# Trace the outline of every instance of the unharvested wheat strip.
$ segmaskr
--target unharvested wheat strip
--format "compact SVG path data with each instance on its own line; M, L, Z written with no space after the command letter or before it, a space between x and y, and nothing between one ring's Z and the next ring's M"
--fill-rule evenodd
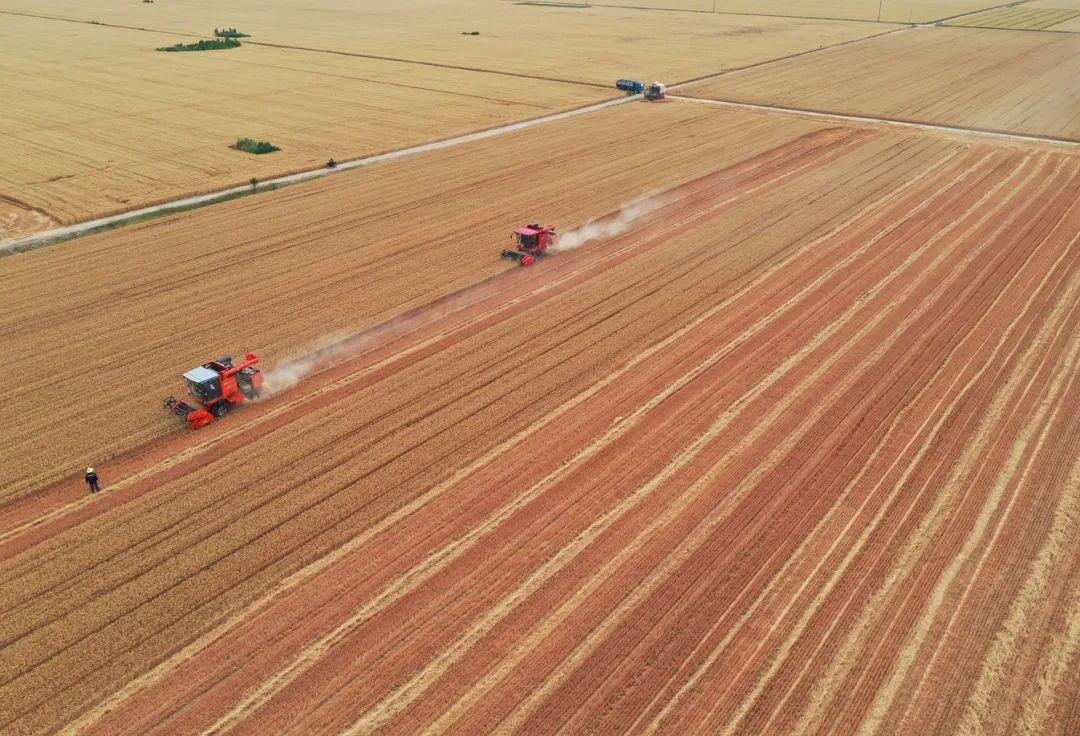
M651 722L645 731L647 733L651 733L656 731L665 717L672 711L674 707L681 699L705 673L722 653L728 644L752 616L757 609L766 599L768 593L788 568L792 565L799 555L798 549L786 563L784 567L776 577L769 587L755 603L740 619L732 628L725 637L713 650L703 663L672 699L670 699L665 707ZM842 568L849 564L850 560L854 558L857 549L853 548L849 553L843 562L834 573L828 584L830 588L838 578ZM820 570L825 561L830 555L826 554L815 570L804 582L802 587L805 587L809 582ZM967 229L965 236L976 230L989 216L985 216ZM910 325L913 319L906 319L897 330L898 333ZM843 494L846 496L854 486L858 479L858 477L845 488ZM885 506L883 505L882 509L870 526L875 526L883 514ZM757 684L757 689L763 688L766 678L760 678ZM969 263L978 253L973 251L964 261ZM916 463L912 462L905 471L907 473L913 472ZM948 283L942 283L935 289L938 293L946 287ZM814 532L812 531L810 537L806 540L800 545L800 550L808 544L809 538L812 537ZM775 658L773 662L774 667L778 667L782 658ZM979 206L982 201L985 201L986 196L973 206L969 213ZM792 636L788 641L786 646L789 647L798 636ZM806 621L816 608L812 608L806 613L805 617ZM744 706L749 707L745 704L752 702L752 696L748 696L744 701ZM964 218L961 216L954 221L953 226L957 225ZM871 529L867 529L863 535L863 542L868 536ZM1006 179L999 183L998 188L1003 186L1010 180ZM728 722L733 725L738 722L738 717ZM893 465L897 464L902 455L898 455L897 459L893 461ZM780 616L773 626L773 631L779 624ZM884 474L878 484L880 486L887 474ZM914 442L914 438L907 443L910 448ZM843 504L836 504L833 508L838 509ZM940 262L944 255L938 257L936 262ZM1019 173L1019 169L1012 175L1014 176ZM803 621L800 627L805 626L805 621ZM703 641L707 640L709 635L703 638ZM938 235L942 237L945 233L943 232ZM963 269L958 268L957 274ZM819 526L825 523L825 521L819 523ZM926 451L924 447L920 452ZM861 542L856 546L861 547ZM993 239L987 239L988 242Z
M1006 524L1021 494L1013 493L1005 499L1004 508L995 521L990 539L980 545L980 551L974 568L971 572L960 596L944 624L944 630L950 631L961 613L989 556L994 549L999 535ZM942 637L931 653L928 664L920 669L920 676L911 691L916 692L921 690L929 673L938 659L944 642ZM1048 429L1044 429L1019 480L1015 485L1019 488L1029 476L1036 455L1041 448L1046 436ZM1080 233L1066 246L1059 261L1067 256L1075 245L1080 242ZM991 510L985 507L978 520L979 524L986 524L992 514ZM959 572L962 562L957 558L952 562L957 566L953 575ZM1047 426L1055 420L1060 407L1056 407ZM1063 218L1054 228L1055 232L1067 219ZM972 543L972 538L968 537L968 542ZM1047 238L1052 237L1053 231ZM967 544L964 551L968 550Z
M862 614L833 656L834 665L819 678L819 683L833 683L845 676L855 664L855 653L863 648L874 615L885 608L881 602L896 585L903 573L916 569L912 562L925 548L941 521L947 501L944 494L939 494L932 509L926 513L920 527L908 541L894 563L892 571L873 598L864 605ZM1023 378L1039 356L1039 350L1050 338L1048 334L1054 321L1060 321L1064 306L1060 304L1048 318L1035 341L1022 356L1022 363L996 393L976 433L968 443L969 450L965 459L954 467L945 485L954 485L958 478L969 472L986 445L995 426L996 419L1012 400ZM830 693L820 684L795 730L801 732L817 731ZM1004 344L1011 333L1007 332L1002 335L997 350ZM975 383L974 379L961 390L965 393ZM1020 346L1014 346L1010 355L1017 350ZM1057 331L1064 329L1062 324Z
M522 430L440 484L389 516L366 533L360 535L289 576L272 590L214 627L143 675L134 679L124 687L66 726L62 734L76 734L87 728L143 690L160 681L184 662L206 648L237 627L280 595L296 587L361 547L371 539L410 515L449 488L512 449L524 440L618 380L637 365L667 348L728 307L805 254L903 193L926 180L959 157L959 151L952 151L900 186L867 205L828 231L782 258L738 291L675 332L632 358L604 379L553 410L529 427Z
M747 404L770 387L808 354L817 348L847 323L841 316L796 353L787 357L783 362L750 391L737 398L728 410L701 436L697 438L686 448L658 475L625 499L620 505L609 511L558 555L532 574L529 579L510 596L494 608L463 637L424 670L383 700L356 723L345 733L362 733L398 712L425 690L429 681L439 676L470 646L489 629L510 609L560 569L568 551L573 550L575 554L615 520L697 456L703 447L722 431ZM933 241L928 241L921 249L910 254L898 268L864 295L844 315L849 317L862 310L866 302L872 299L908 268ZM830 364L839 359L841 352L837 351L824 362ZM879 312L871 324L876 324L884 318L884 312ZM861 336L869 327L856 335Z
M663 575L659 573L633 592L592 635L578 645L567 661L570 665L561 667L559 673L550 678L539 688L535 689L502 724L502 730L513 730L519 727L544 698L568 677L574 666L592 652L610 628L626 617L635 604L662 581ZM780 443L758 467L742 481L732 494L734 499L738 498L767 472L774 459L780 457L802 437L801 432L811 426L827 409L829 402L823 399L816 410ZM832 393L845 390L863 374L864 369L888 349L889 344L882 343L850 373L852 374ZM779 404L756 425L755 429L743 444L754 442L795 397L791 396ZM725 461L735 454L734 449L709 469L697 485L709 482ZM929 308L929 298L923 308L909 313L895 332L898 336L904 328ZM883 309L875 320L863 332L881 323L888 311ZM824 374L825 368L820 367L813 372L808 380L815 380ZM836 352L825 364L831 365L834 360L843 356ZM723 520L715 519L703 532L711 532L711 527ZM939 290L945 288L949 280L937 286ZM617 563L625 555L621 555L607 567ZM913 282L909 291L918 284ZM551 626L541 633L547 634ZM698 545L691 540L694 549ZM699 538L696 532L692 539ZM589 590L596 586L590 585Z
M1038 406L1035 415L1012 444L1003 472L998 475L960 552L954 557L938 580L914 632L901 652L888 680L878 692L860 727L860 733L869 734L877 732L900 687L906 679L942 606L946 593L952 585L965 561L970 558L981 544L996 509L1004 503L1005 507L986 545L992 545L998 530L1014 504L1018 493L1007 498L1007 491L1012 487L1023 483L1029 474L1061 407L1058 401L1066 386L1066 380L1077 365L1076 361L1080 351L1080 340L1074 340L1066 361L1054 377L1048 392ZM1034 439L1035 443L1026 463L1022 465L1028 446Z
M1080 457L1073 464L1054 512L1051 528L1044 542L1030 566L1030 572L999 630L986 656L978 679L969 698L958 730L960 734L973 736L989 732L994 698L1005 685L1009 664L1016 655L1020 639L1028 630L1028 623L1048 595L1051 575L1061 564L1067 564L1066 549L1072 540L1077 539L1080 522ZM1050 733L1049 729L1040 732Z
M115 492L191 459L261 424L288 413L318 397L353 383L391 364L428 347L455 333L468 328L496 314L509 311L522 302L556 288L578 276L578 272L570 272L548 282L541 282L530 290L518 293L498 303L494 309L464 320L450 329L405 347L400 351L343 378L299 396L248 423L223 432L212 439L192 446L183 451L111 484L110 489ZM688 217L664 227L660 232L672 230L754 194L763 188L773 186L829 159L833 152L824 151L821 156L793 169L785 169L776 176L756 186L742 190L724 200L694 213ZM86 496L76 501L12 528L0 534L0 542L74 512L94 502L94 498ZM620 259L638 245L634 243L599 257L588 266L595 268L604 263ZM469 308L488 299L491 295L484 295L478 299L455 308L450 314ZM861 144L860 138L854 135L847 143L846 148ZM378 348L377 344L354 357L359 357ZM421 329L430 323L422 323L413 329ZM739 173L733 173L729 178L737 177ZM409 334L411 330L395 339Z

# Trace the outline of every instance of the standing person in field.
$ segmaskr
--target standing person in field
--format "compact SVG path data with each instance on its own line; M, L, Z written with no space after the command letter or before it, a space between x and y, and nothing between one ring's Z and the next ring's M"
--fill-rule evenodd
M85 481L90 488L90 493L97 493L99 490L99 479L93 467L88 467L85 476Z

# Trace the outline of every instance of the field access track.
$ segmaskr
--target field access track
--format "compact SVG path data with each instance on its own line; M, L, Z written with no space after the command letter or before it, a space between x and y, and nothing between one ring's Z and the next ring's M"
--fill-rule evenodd
M6 507L1 522L0 729L7 733L344 733L626 731L645 733L875 732L1061 733L1075 730L1080 599L1080 158L839 127L817 127L662 190L648 219L624 234L474 282L343 341L307 380L198 434L181 434L117 459L108 493L85 501L50 492Z

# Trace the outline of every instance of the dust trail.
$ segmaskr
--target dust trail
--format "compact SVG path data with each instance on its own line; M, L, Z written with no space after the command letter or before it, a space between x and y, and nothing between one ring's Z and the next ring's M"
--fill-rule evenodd
M492 278L450 294L358 333L341 331L321 337L303 352L290 358L270 369L264 371L263 397L268 398L292 389L311 374L341 362L355 358L419 328L444 319L448 314L471 305L490 294ZM619 210L591 221L560 236L558 243L548 250L555 252L573 250L593 241L614 238L629 230L636 222L671 201L671 197L667 192L645 196L625 205Z
M271 369L264 371L263 397L270 397L291 389L317 369L347 358L352 353L357 355L365 349L361 346L350 347L354 341L354 337L342 332L338 332L323 336L310 346L307 351L289 359ZM355 338L361 337L366 333L362 333Z
M643 197L623 206L619 211L588 222L581 226L560 236L558 243L550 248L554 252L572 250L597 239L609 239L623 234L638 220L649 215L667 202L663 194Z
M398 315L358 333L342 331L327 334L318 339L304 351L265 371L262 397L269 398L289 390L314 373L384 346L425 326L444 321L448 315L473 305L492 294L493 277L451 293Z

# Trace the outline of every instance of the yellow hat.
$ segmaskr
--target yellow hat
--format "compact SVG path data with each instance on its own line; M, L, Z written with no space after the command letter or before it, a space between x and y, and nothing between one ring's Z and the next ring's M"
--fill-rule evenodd
M93 473L94 471L95 470L91 467L88 467L86 471L88 473Z

